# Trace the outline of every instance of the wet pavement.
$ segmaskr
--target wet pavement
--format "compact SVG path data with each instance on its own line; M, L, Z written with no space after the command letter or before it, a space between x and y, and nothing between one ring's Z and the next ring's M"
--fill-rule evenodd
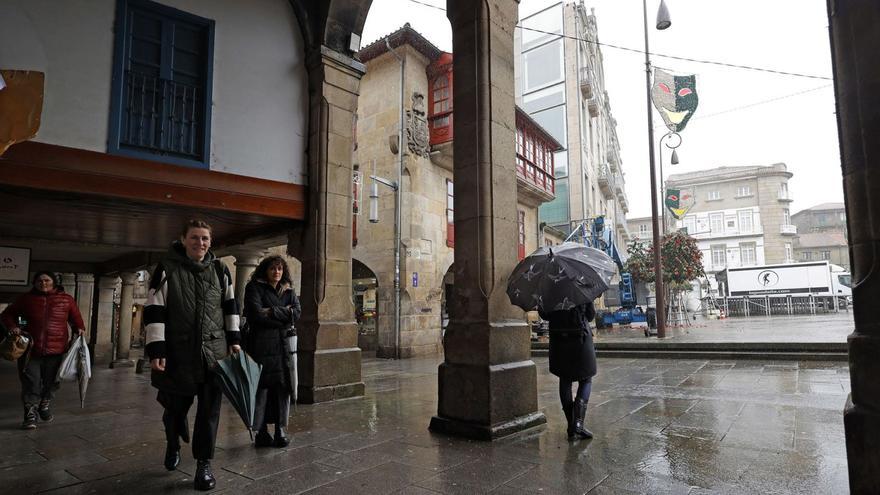
M365 358L363 372L367 396L333 403L297 406L291 419L292 443L287 449L254 449L232 408L224 401L214 468L219 481L215 493L310 493L498 494L765 493L844 493L848 492L842 409L850 386L846 363L779 361L716 361L601 358L585 423L597 435L592 441L567 441L554 377L547 372L547 358L535 358L539 374L539 404L547 416L548 425L491 444L433 435L426 428L436 410L438 357L394 361ZM85 409L80 409L75 385L66 384L58 396L55 421L28 432L17 429L21 419L17 379L12 363L0 361L0 483L3 493L191 493L194 464L185 445L180 471L167 473L162 466L164 446L160 407L145 375L136 375L132 369L95 369Z
M854 331L853 312L835 313L813 315L738 317L710 320L700 317L689 325L667 327L667 337L663 342L700 343L710 342L719 343L761 343L765 342L778 343L790 342L807 343L847 343L847 336ZM598 330L597 342L659 341L656 337L645 338L644 327L634 327L614 326L613 328Z

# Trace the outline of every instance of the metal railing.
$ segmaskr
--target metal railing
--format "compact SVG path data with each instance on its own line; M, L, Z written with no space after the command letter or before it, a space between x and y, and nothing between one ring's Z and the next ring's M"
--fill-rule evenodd
M728 297L718 300L726 315L732 317L769 316L835 313L842 310L849 311L849 303L846 297L834 296L773 296L740 297Z
M125 75L124 108L122 125L120 131L120 145L139 148L164 154L173 154L188 158L201 159L204 134L202 127L203 121L203 98L201 88L160 78L127 71Z

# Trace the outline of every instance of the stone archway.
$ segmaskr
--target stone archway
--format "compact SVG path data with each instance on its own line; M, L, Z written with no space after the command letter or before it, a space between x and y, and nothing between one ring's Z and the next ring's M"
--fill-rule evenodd
M380 316L377 300L379 281L375 272L362 262L352 258L352 298L355 309L355 320L358 326L358 347L364 351L375 351L378 347L378 323Z

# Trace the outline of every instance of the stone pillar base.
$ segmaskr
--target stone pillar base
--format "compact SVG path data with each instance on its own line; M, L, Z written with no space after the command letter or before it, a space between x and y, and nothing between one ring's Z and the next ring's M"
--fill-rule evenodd
M100 342L102 343L97 343L90 347L90 351L92 359L92 364L104 365L108 365L111 363L113 350L113 345L108 342Z
M546 423L546 417L537 409L537 373L535 365L531 360L486 366L444 363L439 368L440 403L438 407L438 415L432 418L430 425L432 431L481 440L493 440Z
M363 396L365 392L365 385L361 378L361 350L356 347L310 351L298 351L298 367L300 371L307 370L313 370L313 375L300 374L300 382L298 386L298 403L313 403L324 402L354 397Z
M297 402L304 404L311 404L331 401L355 397L362 397L365 393L365 384L362 382L343 384L318 387L307 387L299 386Z
M113 361L109 364L109 368L113 369L116 368L123 368L134 367L135 364L134 361L127 359L120 359Z
M880 440L880 412L867 410L862 407L853 404L851 394L847 400L844 412L844 422L850 485L850 493L855 494L875 494L880 493Z
M490 426L435 416L432 417L429 428L433 432L478 440L490 441L497 439L535 427L546 424L547 420L544 414L539 411L528 415L522 416L506 422Z
M416 357L434 355L442 353L442 347L438 342L437 344L433 344L414 346L402 346L400 349L400 359L406 359ZM396 358L394 346L380 346L376 350L376 358L391 359Z

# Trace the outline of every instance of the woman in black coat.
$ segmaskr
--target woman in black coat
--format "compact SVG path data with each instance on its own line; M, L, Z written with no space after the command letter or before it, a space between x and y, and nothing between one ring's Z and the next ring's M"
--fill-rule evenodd
M281 256L271 256L262 260L254 272L245 290L243 314L246 318L248 329L243 344L249 355L263 367L258 388L254 416L254 428L259 430L254 443L258 447L270 446L285 447L290 443L285 431L287 425L294 373L292 354L295 350L291 348L289 337L296 335L294 324L301 314L300 303L291 284L289 267ZM267 423L275 422L275 440L268 434Z
M595 309L591 302L565 311L545 312L539 313L542 319L549 321L550 346L549 353L549 364L550 372L559 378L559 392L561 404L568 422L568 437L592 438L594 434L584 427L584 420L592 386L592 378L597 372L596 356L589 322L595 318ZM578 382L577 396L572 400L572 384Z

